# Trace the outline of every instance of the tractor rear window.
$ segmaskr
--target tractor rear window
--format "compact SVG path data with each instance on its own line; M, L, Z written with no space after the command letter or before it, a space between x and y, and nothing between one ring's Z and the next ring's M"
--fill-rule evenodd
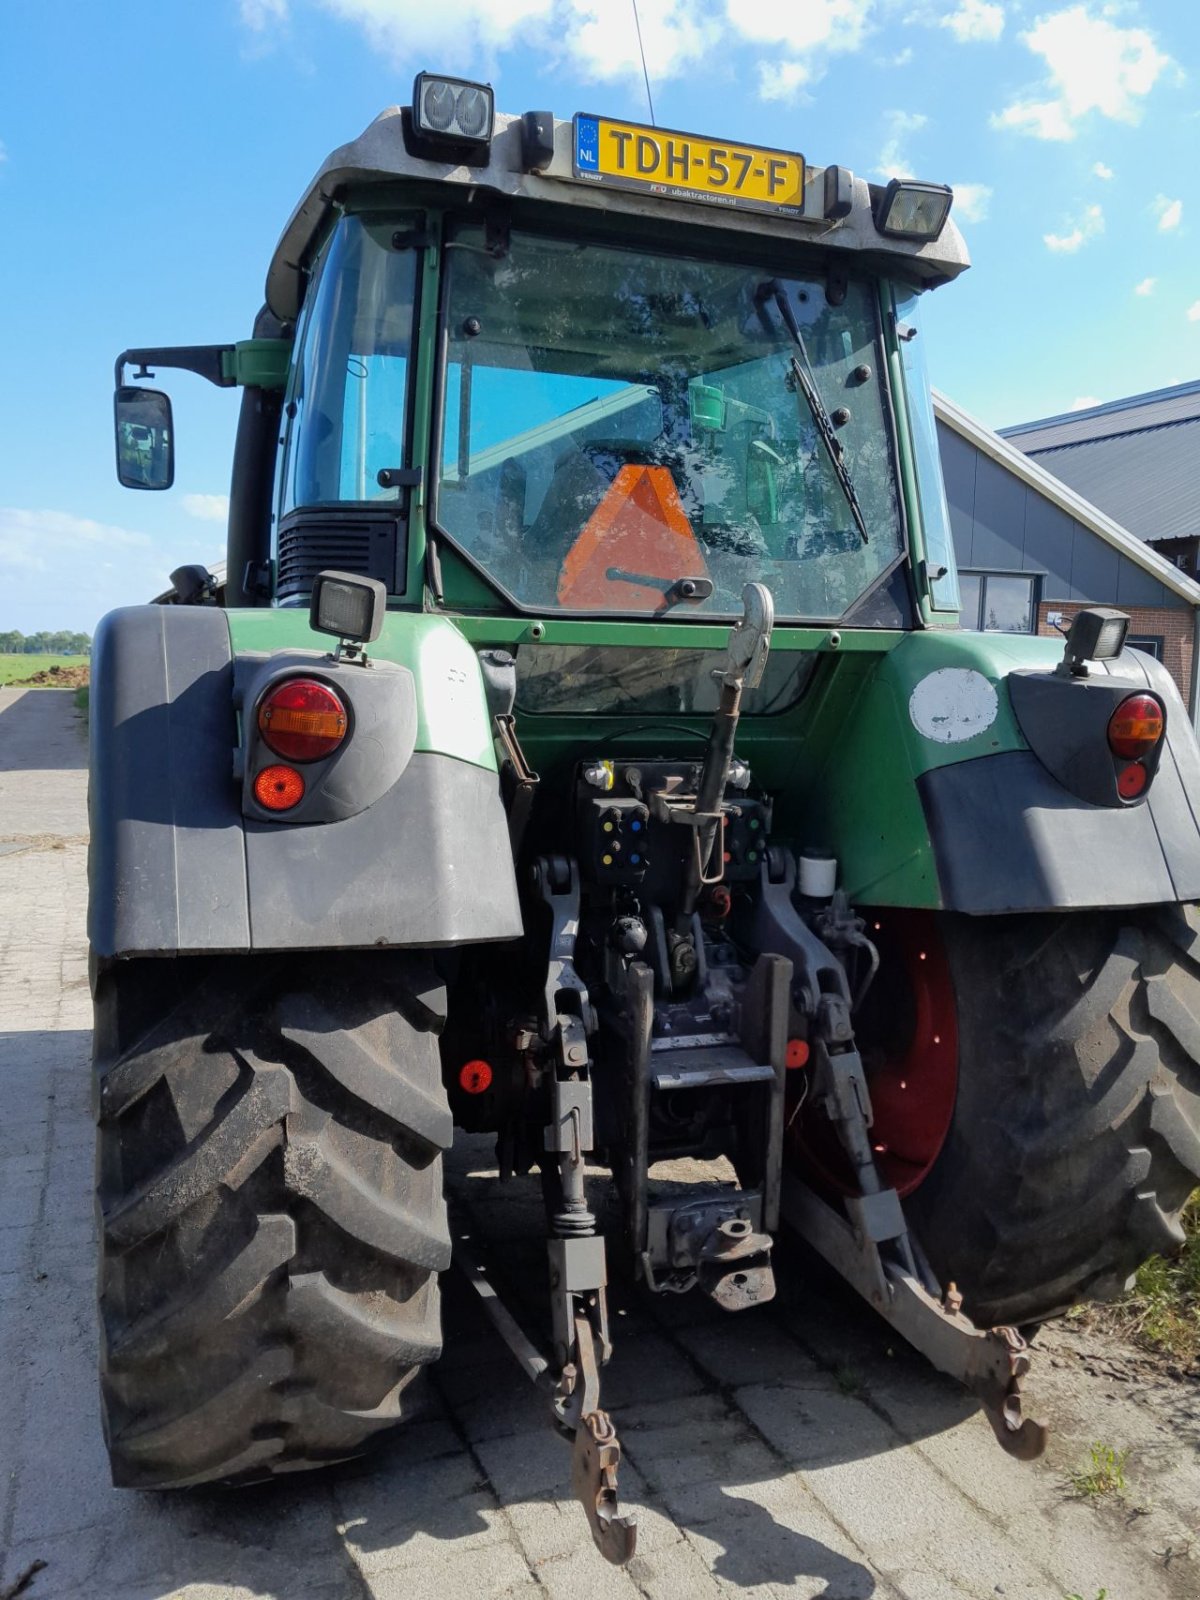
M442 382L441 458L435 510L436 524L518 604L531 609L589 613L738 615L745 582L766 581L781 617L836 620L896 561L903 549L891 440L881 385L876 299L871 285L851 281L841 305L829 305L822 282L776 277L764 270L514 232L501 254L489 248L482 227L461 226L446 249L448 355Z
M697 715L710 718L717 708L719 695L717 676L728 659L725 651L615 646L523 645L517 648L517 708L524 712L610 715ZM801 698L815 669L816 653L776 652L769 656L763 679L758 688L744 692L742 714L771 714L787 710Z

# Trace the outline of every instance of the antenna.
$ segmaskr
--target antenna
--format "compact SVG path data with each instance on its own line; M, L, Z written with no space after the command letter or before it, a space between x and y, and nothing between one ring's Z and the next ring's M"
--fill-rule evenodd
M640 19L638 13L637 0L631 0L640 55L642 64L651 125L656 127L656 121L643 41L640 26Z

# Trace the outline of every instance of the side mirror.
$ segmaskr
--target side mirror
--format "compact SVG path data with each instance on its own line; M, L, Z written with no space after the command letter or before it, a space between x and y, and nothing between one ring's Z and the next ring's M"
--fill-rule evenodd
M114 411L117 477L123 487L147 490L163 490L172 487L174 476L173 424L170 399L166 393L134 386L120 386L114 394Z

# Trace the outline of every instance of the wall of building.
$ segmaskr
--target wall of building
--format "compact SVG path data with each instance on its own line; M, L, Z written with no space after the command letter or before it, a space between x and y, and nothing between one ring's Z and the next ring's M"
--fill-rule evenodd
M959 568L977 572L1039 574L1042 602L1108 604L1129 611L1139 607L1179 609L1190 628L1191 606L1143 567L1077 521L941 421L937 433Z

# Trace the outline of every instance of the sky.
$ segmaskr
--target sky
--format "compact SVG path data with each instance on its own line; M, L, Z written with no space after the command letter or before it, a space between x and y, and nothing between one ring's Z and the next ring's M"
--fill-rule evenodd
M499 110L590 111L648 121L631 0L39 0L0 0L0 591L0 630L92 629L106 609L152 597L179 563L220 559L238 395L186 374L168 373L178 437L176 487L158 495L122 490L115 481L111 424L112 361L125 346L226 342L249 336L271 254L283 225L327 152L358 134L383 107L408 101L416 71L442 69L493 83ZM989 425L999 427L1200 377L1200 4L1179 0L637 0L655 113L661 125L800 151L814 164L840 163L874 180L902 174L950 184L974 265L963 278L925 298L926 354L936 386Z

